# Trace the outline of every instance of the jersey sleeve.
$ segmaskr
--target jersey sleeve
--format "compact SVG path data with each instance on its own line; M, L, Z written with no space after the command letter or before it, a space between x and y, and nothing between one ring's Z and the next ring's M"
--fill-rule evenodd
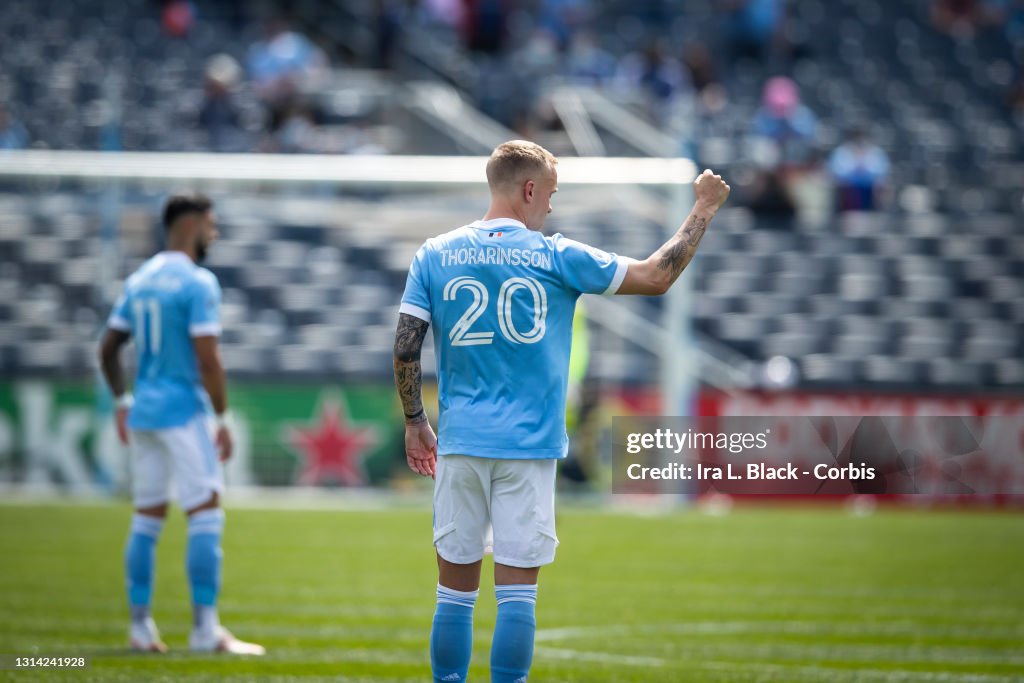
M568 288L583 293L615 294L625 277L628 266L627 261L615 254L598 249L577 241L555 235L555 254L562 279Z
M402 298L399 312L414 316L429 323L431 319L431 310L429 294L429 275L427 263L429 248L425 243L417 252L414 257L408 273L406 285Z
M111 329L131 334L131 309L128 300L127 293L122 293L118 298L107 320L107 327Z
M191 337L219 336L221 332L220 315L221 289L215 276L208 272L204 272L195 281L189 298L188 307L189 333Z

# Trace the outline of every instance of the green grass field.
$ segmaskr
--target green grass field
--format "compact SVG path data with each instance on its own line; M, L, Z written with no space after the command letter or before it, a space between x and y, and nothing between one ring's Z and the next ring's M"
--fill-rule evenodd
M895 510L858 518L838 508L741 509L717 518L693 511L646 517L569 508L559 511L559 560L542 572L533 681L1020 681L1024 679L1024 521L1021 514ZM190 655L185 648L190 620L183 558L184 524L175 514L160 544L154 614L173 653L164 657L127 652L121 553L130 509L125 505L0 506L0 654L90 654L92 667L82 672L0 671L0 680L151 681L419 681L430 680L427 644L435 581L429 510L347 511L229 510L221 619L241 637L265 644L269 655L259 660ZM487 562L475 619L475 648L470 680L485 681L495 609Z

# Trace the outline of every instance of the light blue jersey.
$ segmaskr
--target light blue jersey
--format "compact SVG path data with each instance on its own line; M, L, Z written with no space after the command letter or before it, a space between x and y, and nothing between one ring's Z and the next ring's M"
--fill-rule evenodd
M126 282L123 294L116 304L107 324L110 328L130 333L134 338L138 370L135 385L135 404L129 414L128 427L139 430L164 429L183 425L199 412L208 411L209 399L201 383L192 338L220 334L219 310L221 295L219 283L211 272L194 264L184 252L164 251L146 261Z
M627 261L557 234L549 238L510 218L476 222L427 241L415 255L399 311L432 323L439 385L438 456L455 454L504 459L542 459L566 457L568 441L565 429L565 407L573 316L580 293L615 293L625 277Z

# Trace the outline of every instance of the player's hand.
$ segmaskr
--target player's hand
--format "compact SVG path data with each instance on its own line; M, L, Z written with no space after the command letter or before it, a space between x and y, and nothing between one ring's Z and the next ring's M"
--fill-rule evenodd
M231 456L233 452L233 437L230 429L228 425L219 425L216 432L215 443L217 448L220 462L226 462Z
M115 411L115 417L116 429L118 438L123 445L128 445L130 439L127 421L130 408L126 406L118 406Z
M436 469L437 449L437 440L428 420L414 424L407 424L405 428L405 446L408 466L413 471L423 476L434 477Z
M706 169L703 173L698 176L693 183L696 200L696 204L716 212L726 201L730 193L731 188L720 176L713 173L710 169Z

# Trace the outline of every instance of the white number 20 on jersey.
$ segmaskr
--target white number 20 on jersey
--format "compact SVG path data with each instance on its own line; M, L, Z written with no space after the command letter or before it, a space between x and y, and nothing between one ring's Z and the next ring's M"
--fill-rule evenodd
M544 336L546 329L547 301L546 292L540 282L530 277L513 277L503 283L498 293L497 310L499 327L503 336L511 342L530 344L540 341ZM494 331L469 331L487 308L489 300L488 290L482 282L467 276L450 280L444 288L443 301L454 301L460 289L469 289L474 299L449 333L452 346L467 346L489 344L493 343ZM533 327L526 333L516 328L512 318L513 296L522 289L533 298Z

